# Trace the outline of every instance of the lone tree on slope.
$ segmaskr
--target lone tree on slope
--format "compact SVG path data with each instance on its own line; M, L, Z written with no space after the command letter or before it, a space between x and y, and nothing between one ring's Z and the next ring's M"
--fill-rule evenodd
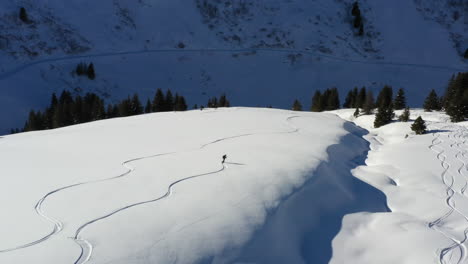
M468 47L465 52L464 57L466 59L468 59Z
M424 134L426 131L426 125L424 120L419 116L412 125L411 128L414 132L418 135Z

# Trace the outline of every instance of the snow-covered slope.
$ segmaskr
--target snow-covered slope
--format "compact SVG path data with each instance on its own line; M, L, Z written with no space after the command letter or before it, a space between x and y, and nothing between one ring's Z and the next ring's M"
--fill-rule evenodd
M413 120L420 115L428 124L428 134L416 137L410 130L410 123L395 123L376 129L372 128L374 116L363 116L356 119L352 118L352 110L339 110L337 114L360 125L369 129L370 133L365 138L371 142L371 149L365 166L361 166L353 170L353 175L384 192L388 199L389 213L363 213L351 214L344 217L342 229L333 241L334 253L330 263L334 264L351 263L437 263L441 264L466 263L468 256L466 239L468 227L468 197L465 192L468 185L468 144L468 122L455 124L448 122L449 118L444 113L427 113L420 110L413 110L411 116Z
M468 69L461 55L467 43L467 23L466 2L460 1L459 5L442 5L436 0L360 1L366 35L360 38L352 27L351 5L353 1L305 0L232 1L204 0L140 1L110 0L93 1L89 0L53 0L40 2L29 0L8 0L0 2L0 130L21 126L30 108L42 108L47 104L51 93L67 89L77 92L94 91L113 101L118 100L138 91L142 97L152 97L156 88L171 89L185 95L191 104L206 104L207 98L225 92L235 105L289 107L295 97L307 106L314 89L338 87L342 93L355 86L366 86L376 90L386 84L405 88L411 105L420 105L423 95L433 88L441 92L452 74ZM94 62L98 78L93 81L75 76L72 72L80 61ZM32 22L28 25L18 19L19 6L25 7ZM457 20L441 18L458 10Z
M256 262L261 263L326 263L332 254L331 241L340 228L342 218L345 214L364 211L379 212L386 211L386 201L382 193L351 175L350 170L362 164L368 150L368 144L362 137L364 131L332 114L307 113L265 109L232 108L225 109L154 114L102 121L48 131L17 134L0 139L0 161L3 173L0 188L1 225L0 230L0 263L204 263ZM226 164L221 164L222 154L227 154Z

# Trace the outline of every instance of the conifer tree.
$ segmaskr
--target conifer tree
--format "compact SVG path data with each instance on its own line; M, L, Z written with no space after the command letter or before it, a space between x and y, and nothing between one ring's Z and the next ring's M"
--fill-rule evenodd
M412 125L411 128L414 132L418 135L424 134L426 132L426 128L425 121L419 116Z
M432 89L428 96L426 98L423 105L424 110L430 112L433 110L440 110L441 108L439 104L439 98L436 93L434 89Z
M80 62L76 67L75 71L78 76L84 75L88 73L87 72L88 67L84 62Z
M56 95L54 92L51 97L51 101L49 106L46 110L45 116L46 120L46 129L50 129L54 128L53 122L54 123L53 118L54 120L54 114L56 110L58 104L58 100Z
M185 98L182 96L180 96L179 99L177 109L178 107L178 111L186 111L188 108L188 106L187 106Z
M29 23L29 19L25 8L23 7L20 8L19 16L20 20L25 23Z
M293 104L292 109L294 111L302 111L302 104L296 99Z
M361 14L360 11L359 5L357 1L353 3L352 11L352 15L355 16L359 16Z
M355 112L354 113L353 115L356 119L358 117L360 113L359 108L356 108Z
M133 115L139 115L143 113L143 107L140 101L138 94L135 93L132 98L131 100L130 107L131 107L130 114Z
M131 116L132 114L132 99L128 98L121 101L118 105L118 116L120 117L124 117Z
M398 119L400 120L398 121L404 122L408 122L410 117L410 111L408 107L406 107L402 114L403 115L400 115Z
M173 111L174 109L174 98L169 88L166 93L165 99L164 102L164 110L162 111Z
M366 87L362 87L359 92L358 97L357 95L356 106L354 107L364 108L364 104L367 96Z
M356 98L355 97L354 92L353 94L353 90L350 90L347 95L345 99L345 101L343 105L343 108L350 108L354 107Z
M464 58L467 59L468 59L468 48L467 48L464 54Z
M317 90L314 95L312 99L312 103L311 110L313 112L319 112L324 110L321 108L322 104L322 95L320 91L318 90Z
M386 85L381 91L378 96L377 98L377 102L376 103L378 107L383 106L381 107L387 108L392 104L393 98L393 91L391 87Z
M354 100L353 104L349 107L353 108L357 108L358 107L357 103L358 99L359 91L358 87L354 87L354 89L352 91L353 96Z
M406 106L406 99L404 91L401 87L398 91L396 96L394 100L394 106L395 110L400 110L405 108Z
M218 102L218 106L221 107L229 107L230 105L230 104L225 94L222 94L219 99Z
M96 76L94 67L93 63L90 63L88 67L86 73L87 71L87 75L90 80L94 80Z
M361 21L361 25L360 25L358 34L359 36L363 36L364 34L364 26L362 22Z
M363 107L363 111L365 115L369 115L372 114L375 107L375 103L373 93L370 89L366 94L366 98Z
M377 111L374 123L374 127L378 128L391 122L394 116L393 105L393 92L391 87L389 86L384 86L384 87L379 94L377 100L378 111Z
M157 90L152 103L152 111L155 112L160 112L165 111L165 100L164 95L161 89L157 89Z
M379 106L375 117L374 126L376 128L378 128L384 125L389 124L392 120L394 114L392 108L388 107Z
M151 101L148 99L145 106L145 113L150 113L152 112L152 108Z
M451 118L452 122L457 122L464 121L468 116L468 72L460 73L454 78L450 81L445 97L446 112Z
M339 94L337 88L333 88L329 90L327 89L329 92L328 91L329 97L328 95L327 101L326 110L335 110L340 108Z
M114 118L119 116L118 107L119 106L115 105L109 104L107 107L106 114L106 118Z
M90 110L91 105L86 105L86 103L90 104L93 103L88 101L84 102L81 96L77 95L76 97L75 95L74 101L72 105L72 109L73 123L76 124L92 121L92 117L91 108Z

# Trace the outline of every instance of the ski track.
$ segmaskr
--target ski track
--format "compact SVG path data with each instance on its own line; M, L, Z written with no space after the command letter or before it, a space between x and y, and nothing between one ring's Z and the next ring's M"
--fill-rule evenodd
M172 154L170 151L169 153L165 153L131 159L124 162L122 164L127 170L127 171L117 176L114 176L110 178L96 180L77 183L59 188L49 192L40 199L36 204L34 208L37 214L41 217L54 225L53 229L50 233L45 236L31 242L11 248L5 249L0 250L0 253L4 253L6 252L13 251L25 248L41 243L49 239L53 236L59 233L63 228L63 223L60 221L50 216L46 215L42 208L43 203L52 195L65 190L76 187L85 185L90 184L108 181L120 178L128 175L134 170L127 164L138 160L145 159L160 156Z
M81 249L81 253L74 263L75 264L84 264L88 262L91 258L93 248L92 244L88 241L80 237L80 233L87 227L94 223L108 218L118 213L128 209L142 205L156 202L162 200L171 196L174 186L182 182L201 177L216 174L222 172L227 168L222 163L222 167L218 170L196 175L194 175L180 179L174 182L169 185L165 194L156 198L132 204L126 206L113 211L105 215L87 222L82 225L76 230L75 235L72 239L79 245ZM300 130L289 122L291 119L301 117L299 116L289 116L286 120L289 126L293 127L293 130L280 132L252 133L244 134L223 138L201 145L197 150L201 150L205 148L210 145L216 144L220 142L237 138L256 135L287 134L297 133ZM180 152L176 152L171 154L176 154Z
M45 201L56 193L76 187L97 183L109 181L124 177L129 175L136 169L129 165L134 162L158 157L180 153L181 152L165 152L167 153L162 153L130 159L123 162L122 166L127 169L124 173L108 178L76 183L52 190L38 200L34 208L37 215L53 224L53 229L46 235L38 239L28 243L5 249L0 249L0 253L5 253L30 247L46 241L56 235L63 230L63 223L59 220L47 215L43 210L42 207ZM227 167L223 164L221 168L215 171L205 173L191 176L175 181L169 185L167 191L164 195L157 198L128 205L113 211L105 215L87 222L79 227L72 238L81 248L81 252L79 258L73 263L78 264L83 264L89 261L92 255L93 247L89 241L79 238L80 233L88 226L96 222L100 221L127 209L141 205L158 201L170 196L175 185L184 181L221 172ZM284 134L296 133L300 130L289 122L292 120L301 116L294 115L287 118L286 121L288 125L294 128L293 130L281 132L249 133L218 139L202 145L196 150L203 149L210 145L212 145L220 142L237 138L255 135ZM243 164L232 163L239 165L245 165ZM191 151L195 150L187 150Z
M446 204L449 209L446 213L437 219L429 223L428 227L437 231L452 241L452 245L438 250L439 262L440 264L465 263L467 256L467 248L465 244L468 238L468 224L465 228L463 232L463 239L459 240L452 235L450 235L438 228L443 222L443 221L452 215L454 212L463 217L466 222L468 223L468 217L458 210L453 199L457 192L453 189L455 181L455 177L449 171L452 165L445 160L447 160L446 151L442 146L444 142L441 138L440 133L433 133L433 139L429 148L430 149L437 154L437 158L440 162L443 169L441 176L442 181L446 187ZM454 131L452 130L447 136L452 143L448 144L449 148L456 150L455 158L462 163L462 166L457 169L457 179L462 179L465 183L459 193L462 197L466 197L465 194L468 184L467 176L462 173L463 169L467 166L465 161L460 158L460 156L465 156L465 151L459 146L466 143L464 136L465 131L461 132L462 128L458 128ZM454 126L446 126L442 128L454 128ZM458 258L456 258L456 253L458 253ZM451 261L455 259L455 263Z
M225 53L256 52L285 53L289 54L292 53L298 53L345 62L360 64L408 67L424 68L449 71L464 71L463 66L458 67L438 65L431 65L411 63L376 61L370 61L351 59L328 55L307 50L297 49L278 49L256 48L223 49L222 49L209 48L205 49L150 49L130 51L111 52L83 55L59 57L39 60L33 62L18 66L12 70L6 71L0 74L0 80L3 80L31 67L45 63L66 61L69 60L83 59L129 55L135 55L157 53Z

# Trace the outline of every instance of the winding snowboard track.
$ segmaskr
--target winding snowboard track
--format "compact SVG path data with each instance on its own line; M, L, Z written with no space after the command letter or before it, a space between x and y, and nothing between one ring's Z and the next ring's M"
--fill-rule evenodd
M25 64L4 72L0 74L0 80L3 80L31 67L45 63L58 62L70 60L85 59L104 57L109 57L127 55L154 54L157 53L240 53L245 52L252 53L263 52L292 54L290 53L298 53L339 61L351 63L373 65L422 68L449 71L464 71L463 66L458 67L439 65L434 65L411 63L375 61L370 61L351 59L328 55L308 50L296 49L279 49L257 48L220 49L212 48L207 48L205 49L150 49L129 51L111 52L83 55L59 57L44 59Z
M223 163L221 168L217 170L201 174L189 176L178 180L170 184L167 189L166 193L156 198L135 203L122 207L102 216L89 221L80 226L76 231L74 237L71 237L81 249L79 257L75 260L74 264L85 264L90 260L93 250L93 245L88 241L80 237L81 232L87 227L95 223L108 218L118 213L128 209L142 205L156 202L162 200L171 196L173 189L177 184L193 179L205 176L207 176L219 173L227 169ZM295 115L287 118L286 119L287 124L294 129L288 131L257 133L249 133L218 139L202 145L196 150L201 150L210 145L216 144L220 142L238 138L256 135L286 134L297 133L300 129L291 124L290 120L300 117ZM152 157L135 159L133 161L157 157L152 155ZM170 154L176 154L180 152L174 152ZM131 171L135 169L131 167ZM194 151L193 149L188 151Z
M457 192L453 188L455 181L454 176L449 172L451 165L446 161L448 157L444 154L446 150L441 147L443 141L440 136L440 133L433 133L433 139L429 148L430 149L437 154L437 158L440 162L443 169L441 176L442 181L446 187L446 204L449 209L445 214L428 224L429 227L439 232L452 241L450 246L438 250L439 260L440 264L452 263L451 261L454 255L454 251L458 250L459 256L455 263L459 264L465 262L467 258L467 249L465 243L468 239L468 225L464 228L463 235L463 239L458 239L451 235L450 235L438 228L441 223L455 212L464 218L464 219L468 224L468 217L458 210L453 199ZM451 148L457 150L455 157L463 164L462 168L466 166L465 162L459 158L464 152L460 149L453 146L458 146L462 143L459 128L454 132L450 132L447 137L453 141L449 146ZM458 176L465 181L465 185L462 188L460 194L463 196L468 184L466 177L461 173L461 169L457 169Z

